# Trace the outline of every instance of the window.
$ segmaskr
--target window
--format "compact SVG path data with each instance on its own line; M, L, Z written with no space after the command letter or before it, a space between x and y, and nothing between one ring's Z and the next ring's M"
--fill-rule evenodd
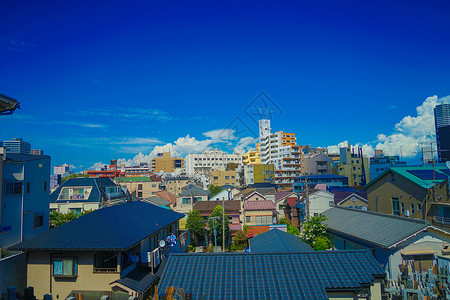
M417 210L420 211L422 210L422 206L421 203L418 203L417 206Z
M329 201L329 207L332 207L334 203L334 201Z
M47 181L44 181L43 186L44 193L45 192L47 191Z
M53 261L53 276L56 277L76 277L77 275L77 258L54 258Z
M154 184L153 183L152 188L155 188L156 186L156 184Z
M143 189L143 185L142 184L138 184L138 190L142 190Z
M141 198L142 198L142 194L143 196L142 191L138 191L138 197Z
M393 215L400 215L399 199L397 198L392 198L392 205Z
M214 176L214 180L218 180L218 176Z
M231 179L235 179L235 176L231 176Z
M69 211L70 212L72 213L81 214L82 210L81 208L70 208Z
M26 189L27 191L25 192L30 193L30 182L27 182Z
M182 198L182 204L191 204L191 198Z
M229 176L225 176L225 179L228 180L230 179Z
M405 206L403 202L401 204L401 212L404 213L405 213Z
M106 251L104 252L100 252L94 255L94 272L117 272L117 256L115 252L110 251Z
M20 182L7 182L5 188L5 194L8 195L20 195L22 192L22 183Z
M411 204L411 214L415 214L415 209L414 204Z
M251 219L251 217L250 216L246 216L246 222L249 223L250 223Z
M38 227L42 227L44 224L44 215L41 211L41 213L36 213L34 214L33 225L34 228Z

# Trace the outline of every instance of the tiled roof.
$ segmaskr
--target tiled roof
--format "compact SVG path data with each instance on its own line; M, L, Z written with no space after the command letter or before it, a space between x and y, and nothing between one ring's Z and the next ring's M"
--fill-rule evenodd
M184 197L201 196L209 196L210 194L208 190L208 192L198 187L192 187L190 188L185 190L178 196L180 197Z
M298 237L289 233L277 229L273 229L268 231L253 238L249 239L250 249L251 253L259 253L276 252L280 253L289 252L305 252L314 251L308 244L304 242Z
M275 210L275 206L273 201L269 200L259 200L255 201L249 201L244 204L244 210Z
M417 219L359 210L340 207L333 207L322 213L329 219L324 222L328 231L345 235L376 245L383 248L390 248L399 242L430 227L426 221Z
M303 253L216 253L208 254L200 253L180 254L176 253L170 256L158 286L159 295L162 296L167 287L181 288L192 293L194 299L200 299L205 295L207 299L328 299L327 290L345 290L356 291L371 284L375 278L385 278L385 271L367 250L355 250L353 251L318 251Z
M152 204L159 205L167 207L170 206L171 202L160 197L156 196L152 196L147 198L142 199L142 201L151 203Z
M405 167L392 167L387 170L381 174L375 179L367 184L363 189L366 189L382 178L390 172L396 173L406 179L423 189L426 189L431 186L434 185L434 181L432 178L428 179L422 179L408 171L416 171L427 170L432 171L434 167L430 166L410 167ZM449 169L445 166L434 166L435 171L441 178L435 180L437 184L438 183L448 179L449 174L448 174L443 171Z
M290 207L296 207L297 205L297 197L288 197L286 200Z
M290 191L280 191L275 194L275 201L277 202L282 199L286 197L291 194L294 194Z
M210 215L213 211L216 206L222 206L223 202L221 201L198 201L194 203L194 209L199 211L202 215ZM225 203L225 213L231 215L236 215L240 214L241 204L240 205L240 200L226 200Z
M164 199L169 201L173 203L171 204L176 204L176 197L168 191L162 190L163 191L159 191L155 192L155 196L157 196Z
M94 211L67 223L38 235L23 242L15 245L12 248L19 250L110 250L125 250L147 237L157 232L162 228L184 217L184 215L173 211L140 201L136 201L120 205L116 205Z

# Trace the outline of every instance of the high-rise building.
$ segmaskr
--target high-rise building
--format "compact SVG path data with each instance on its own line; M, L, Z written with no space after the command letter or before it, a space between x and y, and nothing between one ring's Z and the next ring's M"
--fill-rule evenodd
M9 152L10 154L14 153L19 154L30 154L31 147L30 143L24 141L20 138L14 138L10 141L4 141L4 147L7 155Z
M170 173L175 172L176 169L179 169L184 168L184 159L182 158L172 158L170 152L166 152L162 153L159 153L157 157L152 159L151 162L151 166L150 168L152 172L158 172L162 171L166 173Z
M37 149L31 149L30 152L31 155L41 155L45 154L43 152L43 150Z
M450 104L446 103L441 104L436 106L434 110L435 120L436 137L438 153L438 158L439 162L443 162L450 161Z
M188 154L185 159L186 165L186 175L191 176L197 174L203 174L209 178L211 175L211 171L218 170L226 170L227 166L231 164L242 164L242 157L243 153L231 153L233 154L226 153L220 150L207 150L202 153L198 154Z

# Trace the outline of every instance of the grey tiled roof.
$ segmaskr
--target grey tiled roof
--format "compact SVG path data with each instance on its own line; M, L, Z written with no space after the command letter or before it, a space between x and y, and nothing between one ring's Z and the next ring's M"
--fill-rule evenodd
M250 250L253 253L257 253L276 252L280 253L287 252L307 252L314 251L308 244L304 242L298 237L286 232L277 229L273 229L264 233L250 239L249 238Z
M328 231L342 234L385 248L389 248L401 241L411 236L424 230L430 226L426 221L417 219L379 213L339 207L333 207L323 213L328 219L325 223Z
M328 299L327 291L343 289L350 291L358 290L371 284L375 278L385 278L385 272L381 266L367 250L355 250L353 251L318 251L303 253L218 253L205 254L201 253L189 254L171 254L158 286L158 290L160 297L167 287L181 288L193 294L193 299L201 299L204 294L206 299Z
M187 189L184 191L179 195L180 197L185 196L189 197L194 196L209 196L210 194L208 190L208 192L198 187L192 187L188 189Z
M53 229L51 229L25 241L10 247L15 250L100 250L125 250L133 246L145 238L157 232L162 228L184 217L184 215L164 208L140 201L136 201L104 208L94 211Z
M157 205L165 206L166 207L170 206L171 202L162 198L156 196L152 196L147 198L142 199L142 201L151 203Z

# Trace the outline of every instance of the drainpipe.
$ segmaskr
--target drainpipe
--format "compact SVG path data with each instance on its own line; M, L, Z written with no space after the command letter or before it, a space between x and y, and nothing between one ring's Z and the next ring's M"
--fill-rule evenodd
M20 235L20 242L24 241L23 240L23 231L24 215L23 217L24 211L24 194L25 186L24 188L25 178L25 174L24 169L25 171L24 165L25 167L25 162L23 163L22 172L22 182L21 189L22 187L21 200L21 216Z

